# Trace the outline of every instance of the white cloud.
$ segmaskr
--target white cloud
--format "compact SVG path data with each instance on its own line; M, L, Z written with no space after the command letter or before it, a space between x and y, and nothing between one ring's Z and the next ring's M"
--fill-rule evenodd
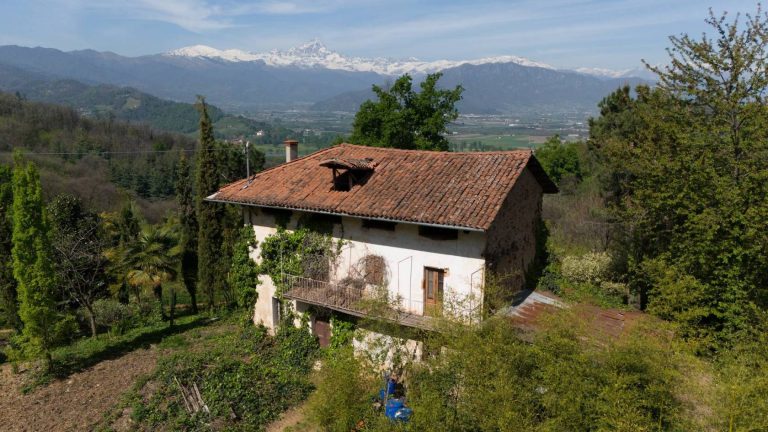
M199 33L239 27L238 18L257 15L287 15L321 13L331 11L350 3L352 0L320 0L316 1L306 0L289 1L277 0L256 1L238 0L104 0L97 1L78 0L57 0L71 10L98 9L104 11L114 11L124 18L147 20L170 23L192 32Z

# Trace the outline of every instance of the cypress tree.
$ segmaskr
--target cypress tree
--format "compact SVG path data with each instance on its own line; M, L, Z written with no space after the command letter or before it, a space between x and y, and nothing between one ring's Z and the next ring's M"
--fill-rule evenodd
M0 305L5 323L20 331L22 327L18 312L16 282L13 276L13 271L11 254L12 246L12 212L13 198L11 182L12 175L9 167L0 164Z
M47 222L44 213L42 194L38 172L34 164L24 162L17 152L12 178L13 206L12 260L14 276L18 284L19 315L23 324L24 349L33 355L44 354L49 368L51 364L50 349L54 339L54 329L57 317L54 294L55 284Z
M186 156L182 153L179 160L176 185L176 195L179 206L179 214L181 229L180 237L181 257L181 272L182 279L191 299L193 313L198 313L197 298L197 273L198 269L197 248L197 242L198 228L196 212L192 169Z
M219 174L216 160L215 145L212 123L207 111L207 106L203 97L199 97L196 105L200 113L200 138L197 155L196 184L197 188L195 201L199 226L198 231L198 284L207 293L209 310L214 308L215 293L223 289L224 279L222 275L226 274L226 269L221 269L221 250L223 238L222 222L225 215L225 207L219 204L206 202L205 198L219 189Z

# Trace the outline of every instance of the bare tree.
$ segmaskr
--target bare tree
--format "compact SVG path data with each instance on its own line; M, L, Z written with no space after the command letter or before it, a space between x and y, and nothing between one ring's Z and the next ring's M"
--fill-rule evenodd
M79 200L70 196L59 196L49 206L53 226L52 237L56 260L55 267L61 291L65 300L76 303L87 312L92 335L96 336L96 320L93 305L96 300L104 295L106 291L105 268L107 262L104 253L108 246L105 236L101 235L98 216L85 210Z

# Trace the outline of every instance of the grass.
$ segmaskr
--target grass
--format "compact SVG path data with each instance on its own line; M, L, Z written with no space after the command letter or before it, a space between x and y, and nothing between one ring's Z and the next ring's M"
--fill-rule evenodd
M52 352L53 363L49 372L40 372L23 391L27 392L55 378L65 378L70 375L88 368L104 360L113 359L140 348L147 348L151 345L159 343L178 334L206 324L210 320L199 315L181 317L176 320L176 324L172 327L165 322L161 322L129 330L121 335L100 334L95 337L81 339L70 345L58 348ZM165 343L168 347L180 344L177 339Z

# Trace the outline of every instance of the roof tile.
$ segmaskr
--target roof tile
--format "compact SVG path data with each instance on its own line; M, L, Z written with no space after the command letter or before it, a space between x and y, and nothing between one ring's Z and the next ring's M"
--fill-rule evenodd
M208 198L210 200L263 206L326 212L337 214L484 230L488 229L520 173L528 165L546 192L556 192L556 188L543 171L529 150L466 153L392 149L341 144L314 153L225 186ZM333 190L332 171L328 166L339 168L344 165L373 171L365 184L353 186L349 192Z

